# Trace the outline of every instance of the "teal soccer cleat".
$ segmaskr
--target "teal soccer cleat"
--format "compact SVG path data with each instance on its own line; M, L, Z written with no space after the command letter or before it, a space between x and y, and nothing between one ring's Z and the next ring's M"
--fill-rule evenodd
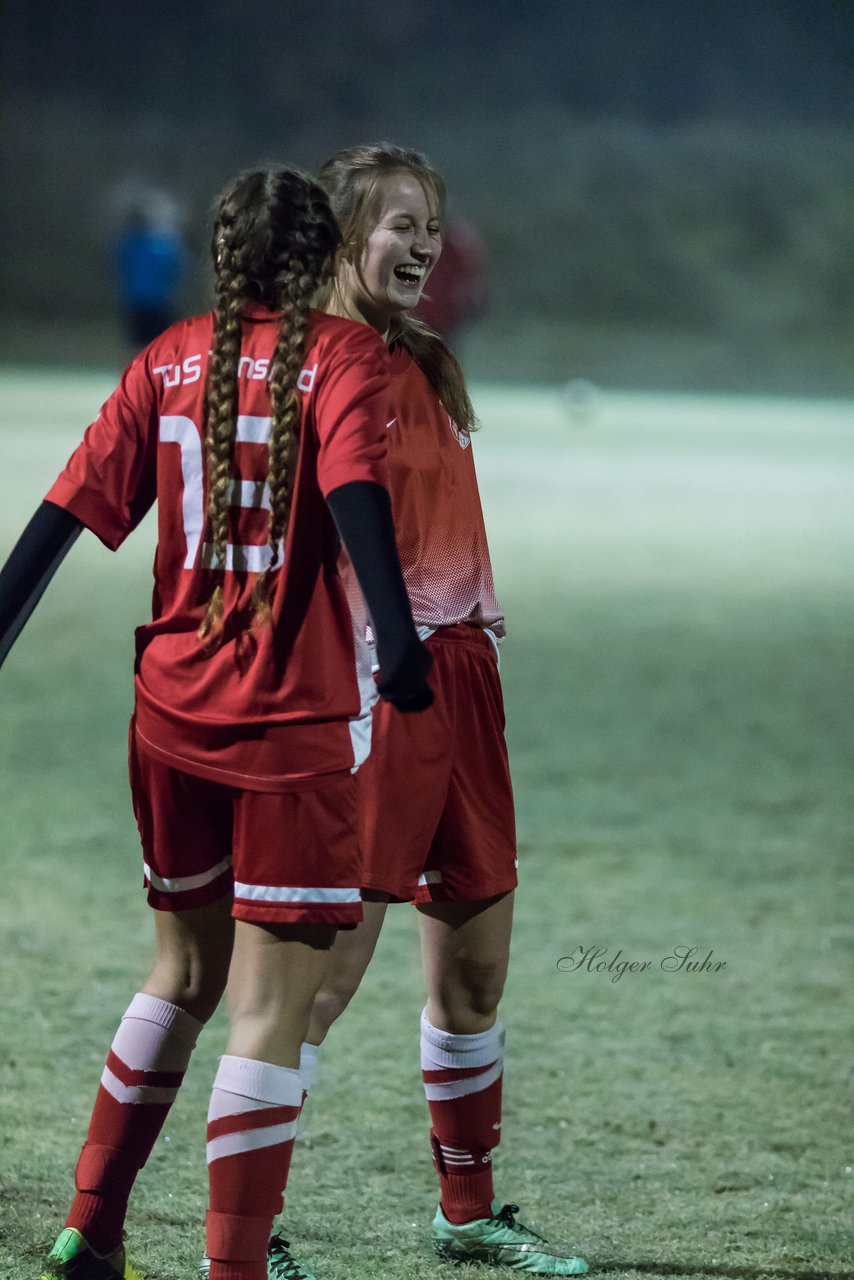
M272 1236L268 1245L268 1280L316 1280L315 1276L293 1257L290 1251L289 1242L278 1236Z
M533 1275L567 1276L587 1274L588 1264L584 1259L557 1249L516 1220L517 1205L507 1204L491 1217L457 1225L449 1222L439 1206L433 1222L432 1242L436 1253L443 1258L459 1261L476 1261Z

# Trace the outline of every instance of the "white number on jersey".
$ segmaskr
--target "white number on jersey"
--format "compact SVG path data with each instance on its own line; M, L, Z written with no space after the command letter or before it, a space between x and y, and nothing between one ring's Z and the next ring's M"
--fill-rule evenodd
M162 443L176 443L180 448L183 487L182 516L186 545L185 569L192 569L196 561L204 523L204 496L202 442L197 425L188 416L162 416L159 421L159 438ZM260 572L270 564L273 555L269 545L228 543L226 547L225 571ZM232 480L229 491L229 506L270 510L268 485L262 482ZM236 441L246 443L266 444L270 437L271 417L238 415L236 427ZM211 543L205 543L202 548L202 568L220 568ZM280 542L278 564L282 562L284 547Z

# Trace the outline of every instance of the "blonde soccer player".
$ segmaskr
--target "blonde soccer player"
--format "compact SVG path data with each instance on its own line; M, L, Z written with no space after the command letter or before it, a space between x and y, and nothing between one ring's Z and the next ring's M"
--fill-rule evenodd
M474 465L471 432L475 418L460 366L440 337L411 317L441 252L446 188L438 172L421 154L382 144L339 151L318 174L341 227L343 240L325 307L333 314L358 321L381 336L390 354L392 397L387 425L389 484L401 563L415 622L432 658L433 706L420 717L405 717L381 702L374 707L371 753L357 780L365 920L357 930L336 940L329 972L317 996L302 1057L304 1083L310 1084L319 1045L354 993L369 963L389 902L413 901L417 905L428 1000L421 1017L420 1041L423 1082L431 1119L429 1140L441 1196L432 1227L433 1246L442 1258L491 1262L535 1275L571 1275L587 1272L586 1261L550 1244L516 1220L516 1206L493 1202L493 1152L500 1138L504 1032L497 1015L508 966L513 900L517 877L514 815L497 652L505 621L497 601ZM270 1276L288 1280L311 1275L278 1239L271 1252Z

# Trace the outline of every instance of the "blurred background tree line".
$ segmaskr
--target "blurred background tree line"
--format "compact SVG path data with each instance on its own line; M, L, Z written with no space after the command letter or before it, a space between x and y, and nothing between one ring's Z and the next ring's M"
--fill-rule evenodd
M141 0L138 4L6 1L0 14L5 178L0 196L0 281L6 301L0 329L0 360L108 365L122 358L110 248L122 208L145 188L170 193L189 240L194 268L186 280L184 307L208 305L203 216L216 189L238 169L271 159L314 168L333 150L353 142L386 139L425 150L449 178L453 209L479 227L489 249L489 309L463 342L465 363L475 377L558 381L580 376L611 385L854 394L854 4L849 0L401 0L327 0L323 3Z

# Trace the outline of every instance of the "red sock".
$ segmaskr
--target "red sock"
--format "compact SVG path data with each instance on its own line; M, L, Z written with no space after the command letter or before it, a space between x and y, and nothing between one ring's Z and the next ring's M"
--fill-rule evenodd
M136 994L124 1015L112 1044L94 1106L87 1137L75 1171L76 1194L65 1225L79 1229L96 1252L107 1255L120 1245L129 1195L137 1175L146 1162L180 1086L202 1024L179 1007L150 995Z
M207 1130L207 1155L210 1189L210 1207L207 1217L207 1254L211 1260L210 1280L267 1280L267 1243L275 1216L281 1211L302 1096L299 1070L228 1055L221 1058L211 1097Z
M422 1074L432 1122L431 1137L434 1163L439 1175L442 1211L450 1222L458 1224L491 1216L493 1195L492 1150L500 1141L501 1103L504 1031L498 1022L488 1031L475 1035L456 1035L439 1030L429 1022L425 1009L421 1019L421 1050Z

